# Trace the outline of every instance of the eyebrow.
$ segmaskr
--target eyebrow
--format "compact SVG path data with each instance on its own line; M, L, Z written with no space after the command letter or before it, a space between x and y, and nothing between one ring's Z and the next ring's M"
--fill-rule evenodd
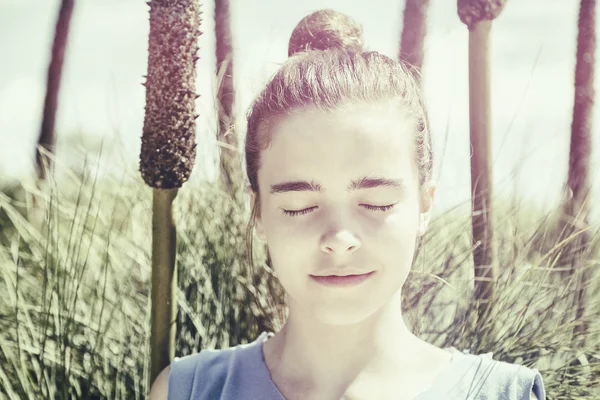
M379 187L386 187L398 189L402 189L406 188L403 179L397 179L378 177L364 177L351 182L347 189L348 192L363 189ZM310 191L315 192L325 192L319 183L303 181L291 181L289 182L284 182L272 185L271 186L270 194L280 194L288 192Z

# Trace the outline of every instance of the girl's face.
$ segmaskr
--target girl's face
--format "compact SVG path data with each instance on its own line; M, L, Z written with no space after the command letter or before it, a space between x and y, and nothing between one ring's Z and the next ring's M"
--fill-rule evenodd
M420 196L417 169L414 159L414 125L411 118L405 116L393 102L355 104L336 111L302 110L284 118L271 130L271 146L261 154L261 166L258 172L261 203L260 216L255 223L258 236L267 243L275 272L288 295L290 312L299 307L324 323L336 325L355 323L371 315L393 298L398 298L411 266L417 236L423 234L426 227L433 189ZM310 275L326 275L334 270L344 275L374 272L368 279L357 285L342 287L331 287L315 281Z

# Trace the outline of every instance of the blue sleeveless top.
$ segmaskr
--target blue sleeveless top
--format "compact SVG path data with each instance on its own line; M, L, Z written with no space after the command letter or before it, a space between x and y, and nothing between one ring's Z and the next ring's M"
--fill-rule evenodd
M168 387L168 400L213 400L217 399L234 400L286 400L272 381L263 356L262 344L271 335L263 331L254 342L220 350L203 350L199 353L175 359L171 365ZM452 352L451 365L436 378L432 387L426 388L414 400L454 399L467 400L529 400L532 390L539 400L545 400L546 396L542 378L538 370L514 364L493 360L491 353L483 355L471 355L451 347L445 350Z

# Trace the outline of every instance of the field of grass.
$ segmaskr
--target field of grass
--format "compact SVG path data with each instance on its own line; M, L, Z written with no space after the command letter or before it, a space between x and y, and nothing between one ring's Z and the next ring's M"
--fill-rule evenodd
M28 223L24 191L16 189L0 193L0 399L81 398L116 399L144 399L148 391L149 362L151 234L151 191L134 173L122 179L69 175L50 185L45 196L49 208L40 230ZM440 346L453 346L475 353L494 352L494 358L540 369L550 399L600 399L600 359L598 289L599 241L597 226L592 233L593 244L582 251L574 275L557 263L563 244L558 242L555 216L498 198L494 209L498 267L497 297L487 318L477 321L472 296L473 284L469 207L454 209L434 219L404 290L403 308L408 322L422 338ZM178 332L176 355L252 341L263 330L277 330L284 315L282 291L266 263L264 249L254 244L255 271L249 271L244 234L249 214L211 184L189 181L178 193L175 212L178 231ZM581 285L579 277L584 269L593 269L592 279L585 282L589 302L586 315L575 317L574 296ZM585 326L584 332L574 336L575 326Z

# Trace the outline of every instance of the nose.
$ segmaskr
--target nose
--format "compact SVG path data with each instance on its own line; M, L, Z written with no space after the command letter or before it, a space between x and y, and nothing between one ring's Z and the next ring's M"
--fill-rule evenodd
M321 242L321 250L326 253L350 254L356 251L361 247L360 240L352 233L347 230L342 230L344 231L330 232L324 235Z

